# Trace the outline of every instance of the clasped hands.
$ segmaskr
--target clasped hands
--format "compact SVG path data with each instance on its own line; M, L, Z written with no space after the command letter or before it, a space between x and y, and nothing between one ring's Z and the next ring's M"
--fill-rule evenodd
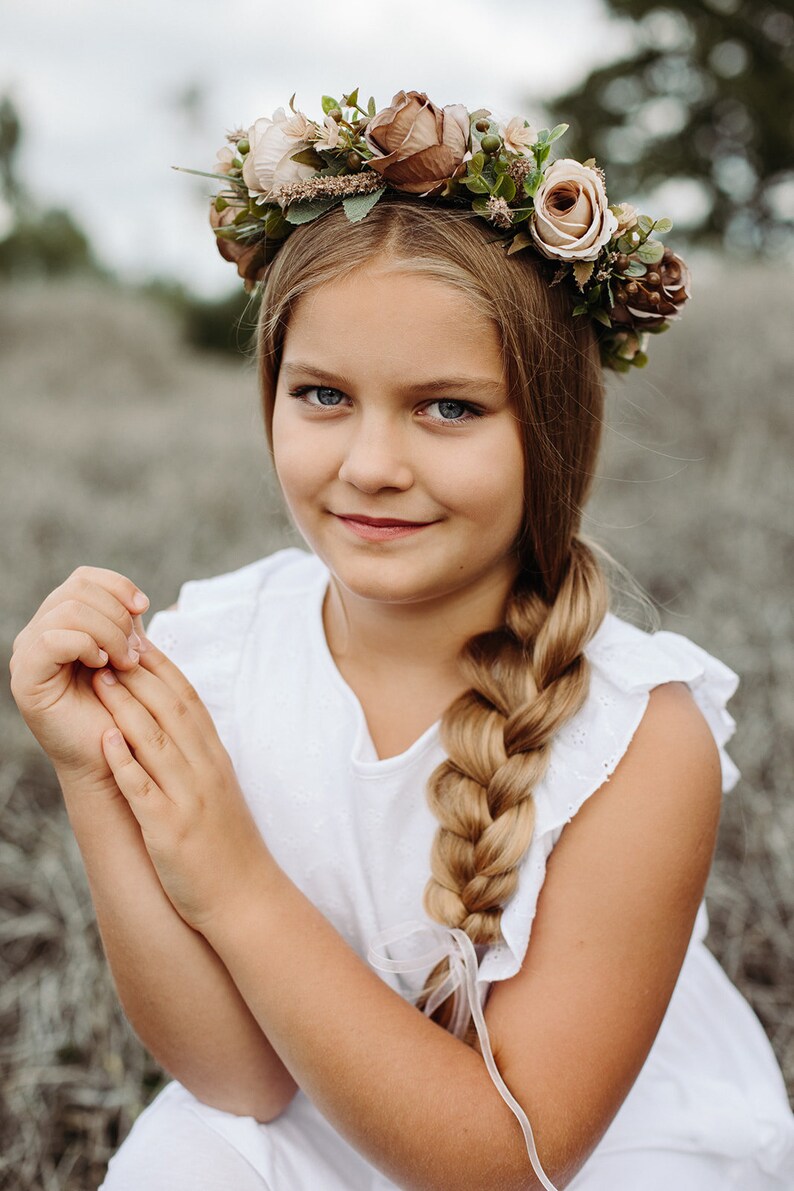
M183 673L154 643L144 638L138 666L123 672L107 668L94 672L93 689L114 720L118 729L103 733L102 749L116 782L140 826L145 845L165 892L178 912L189 925L204 934L240 911L275 865L245 801L230 758L219 737L208 710Z

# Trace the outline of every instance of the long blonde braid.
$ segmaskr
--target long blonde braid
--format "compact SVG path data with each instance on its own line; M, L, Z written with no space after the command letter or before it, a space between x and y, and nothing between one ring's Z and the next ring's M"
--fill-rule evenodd
M461 665L472 686L450 705L442 718L441 739L448 756L429 777L427 792L430 807L440 823L431 850L431 876L425 889L424 904L429 915L443 924L463 929L475 944L499 941L502 909L516 890L520 862L531 842L535 820L533 792L544 777L550 758L550 746L558 730L583 706L589 687L589 666L583 651L607 612L609 596L606 578L592 550L580 537L572 539L569 564L552 604L547 603L520 573L506 604L504 627L469 639L461 655ZM429 977L419 1008L446 975L449 964L443 960ZM446 1001L433 1016L446 1026L451 1006Z

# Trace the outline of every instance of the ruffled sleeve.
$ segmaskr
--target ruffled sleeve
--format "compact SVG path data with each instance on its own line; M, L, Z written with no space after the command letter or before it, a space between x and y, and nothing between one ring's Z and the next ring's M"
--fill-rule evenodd
M548 857L564 829L585 801L611 776L628 747L648 705L650 690L670 681L685 681L709 725L720 753L723 793L732 790L740 775L724 747L737 726L725 706L738 686L738 676L726 665L683 636L672 632L646 633L610 613L585 651L591 666L590 690L583 708L563 728L553 742L551 760L544 779L535 792L536 821L533 839L520 868L518 889L502 913L502 941L490 947L480 962L479 980L490 981L510 978L520 969L527 947ZM692 937L705 937L708 921L702 904Z

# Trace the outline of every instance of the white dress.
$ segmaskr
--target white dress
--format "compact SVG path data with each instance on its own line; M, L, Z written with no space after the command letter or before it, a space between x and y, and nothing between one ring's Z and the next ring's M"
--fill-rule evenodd
M290 547L227 574L183 583L177 609L156 613L146 631L196 686L213 717L259 827L276 861L364 959L379 932L416 920L431 925L421 903L437 821L425 803L428 775L444 757L436 722L402 754L378 760L359 701L337 668L325 639L321 612L329 571L316 556ZM780 1069L760 1022L704 944L709 919L703 902L666 1016L636 1082L591 1157L569 1186L570 1191L713 1191L791 1191L794 1186L794 1122ZM587 703L554 739L548 774L534 792L537 826L520 870L518 890L502 914L503 942L478 950L480 980L489 983L515 975L525 955L548 856L572 816L614 771L644 713L651 688L672 680L687 682L720 747L724 791L730 791L739 775L723 747L736 725L724 706L738 685L735 673L684 637L667 631L648 635L610 613L586 650L592 669ZM300 1090L284 1114L267 1125L209 1108L172 1081L141 1115L110 1165L104 1191L234 1188L243 1191L379 1191L395 1187L340 1136ZM421 986L429 969L413 973L378 972L395 990L410 998Z

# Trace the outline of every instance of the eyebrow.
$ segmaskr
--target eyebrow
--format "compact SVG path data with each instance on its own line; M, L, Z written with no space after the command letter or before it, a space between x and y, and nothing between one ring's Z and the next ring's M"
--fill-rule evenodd
M490 377L474 377L466 375L436 378L424 381L416 382L403 386L405 392L430 392L447 391L451 389L471 389L501 391L503 383ZM336 376L308 362L292 361L282 364L282 370L288 374L308 373L330 386L341 385L348 388L352 386L349 380L341 376Z

